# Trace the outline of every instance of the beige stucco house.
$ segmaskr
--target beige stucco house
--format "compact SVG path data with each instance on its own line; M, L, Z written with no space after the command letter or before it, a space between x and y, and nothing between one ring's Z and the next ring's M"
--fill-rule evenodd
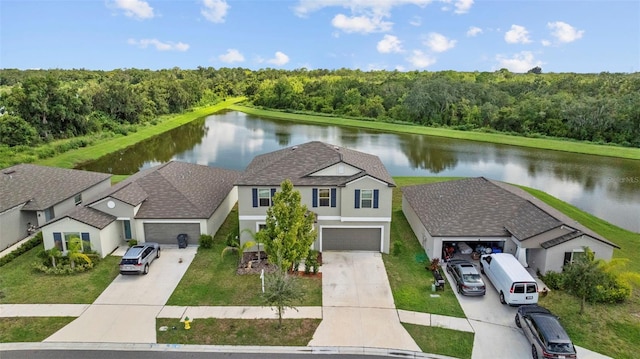
M373 155L317 141L313 141L255 157L237 181L238 195L239 229L241 243L252 240L251 233L258 232L266 220L266 212L270 205L273 196L286 178L292 181L295 190L300 191L302 203L316 215L318 237L312 248L320 251L333 250L351 250L372 251L389 253L392 192L395 183L378 157Z

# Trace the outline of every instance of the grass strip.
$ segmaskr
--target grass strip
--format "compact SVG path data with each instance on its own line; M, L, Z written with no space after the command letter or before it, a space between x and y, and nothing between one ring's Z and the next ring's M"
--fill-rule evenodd
M438 327L433 327L402 323L402 324L424 353L438 354L463 359L470 359L472 355L474 337L474 333L459 331Z
M640 159L640 149L636 148L594 144L590 143L558 139L536 138L510 135L506 134L490 133L475 131L465 131L408 124L400 124L370 120L372 121L342 118L330 116L303 114L260 109L234 104L229 109L243 112L248 114L265 118L294 121L301 123L307 123L371 129L372 130L390 133L404 133L443 137L516 146L594 155L632 159Z
M282 327L278 327L278 319L257 319L253 320L233 319L218 319L212 318L196 319L191 322L191 329L185 331L184 326L178 319L160 318L156 320L157 330L157 342L169 344L228 345L267 346L307 346L316 330L321 320L317 319L284 319ZM163 332L158 329L164 325L169 329Z
M18 317L14 318L2 317L0 320L0 343L41 342L75 319L75 317Z

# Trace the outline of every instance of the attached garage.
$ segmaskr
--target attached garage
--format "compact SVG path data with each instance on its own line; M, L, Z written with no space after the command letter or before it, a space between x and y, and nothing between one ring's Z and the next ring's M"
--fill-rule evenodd
M186 233L188 235L189 243L193 244L197 244L200 236L200 223L144 223L144 229L145 241L156 242L162 244L173 244L177 245L177 236L182 233Z
M381 252L382 236L382 228L355 228L333 227L322 228L321 233L321 251L334 250L372 251Z

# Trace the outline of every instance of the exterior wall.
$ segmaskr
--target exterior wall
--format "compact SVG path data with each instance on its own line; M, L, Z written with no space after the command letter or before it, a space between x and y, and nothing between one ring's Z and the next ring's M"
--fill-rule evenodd
M97 184L80 192L82 196L82 202L80 203L85 203L93 197L106 190L110 187L110 177ZM76 206L74 195L54 205L54 219L62 217L74 209ZM45 220L44 213L38 212L38 225L45 225Z
M402 202L402 209L405 216L413 232L417 239L421 244L426 253L429 258L439 258L441 255L441 250L440 248L440 252L435 252L435 242L434 238L430 235L426 228L422 223L416 213L408 202L403 195ZM435 253L438 253L438 256L434 256ZM441 249L441 243L440 244Z
M109 214L118 218L134 218L134 207L126 203L114 198L108 197L90 205L90 207L105 213ZM108 208L107 203L112 200L115 204L115 208Z
M546 252L546 265L540 268L541 272L553 271L560 272L564 263L564 253L576 250L581 251L585 246L590 248L595 254L595 258L607 261L611 260L613 253L613 247L609 245L585 235L582 236L547 249Z
M36 213L31 211L20 211L24 204L12 208L0 213L0 250L6 248L27 237L27 232L28 224L37 225L37 220Z
M341 191L340 201L338 203L344 221L345 219L351 217L358 219L363 218L369 218L374 221L376 219L383 221L391 218L392 198L392 193L393 189L383 182L374 179L370 177L364 177L347 184ZM355 189L364 189L379 190L379 208L355 208L354 204L355 198Z
M54 240L53 233L58 232L62 233L69 232L84 232L89 233L90 237L91 245L92 250L99 252L104 257L107 253L103 253L100 244L101 231L96 228L67 217L47 225L42 228L44 249L47 250L54 248Z
M547 250L540 248L536 249L527 249L527 263L530 268L536 272L540 271L542 273L547 272L543 269L547 267ZM560 267L562 266L564 259L564 254L563 252Z
M106 227L100 231L100 235L95 241L92 234L91 240L95 245L94 249L100 253L103 258L112 252L119 246L125 243L122 238L120 224L118 221L114 221Z
M237 187L234 187L224 200L218 207L215 211L213 215L206 221L206 226L205 230L201 232L214 236L231 211L238 200L238 192Z
M520 242L516 239L512 237L508 239L505 242L503 250L505 253L509 253L515 256L518 249Z

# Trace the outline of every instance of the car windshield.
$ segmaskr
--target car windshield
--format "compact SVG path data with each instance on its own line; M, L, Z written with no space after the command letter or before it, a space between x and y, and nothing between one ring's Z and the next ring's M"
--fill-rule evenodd
M480 283L481 281L481 276L478 274L463 274L463 278L464 282L471 283Z
M549 351L557 353L574 353L574 349L572 345L569 343L556 343L552 342L550 343L549 344Z

